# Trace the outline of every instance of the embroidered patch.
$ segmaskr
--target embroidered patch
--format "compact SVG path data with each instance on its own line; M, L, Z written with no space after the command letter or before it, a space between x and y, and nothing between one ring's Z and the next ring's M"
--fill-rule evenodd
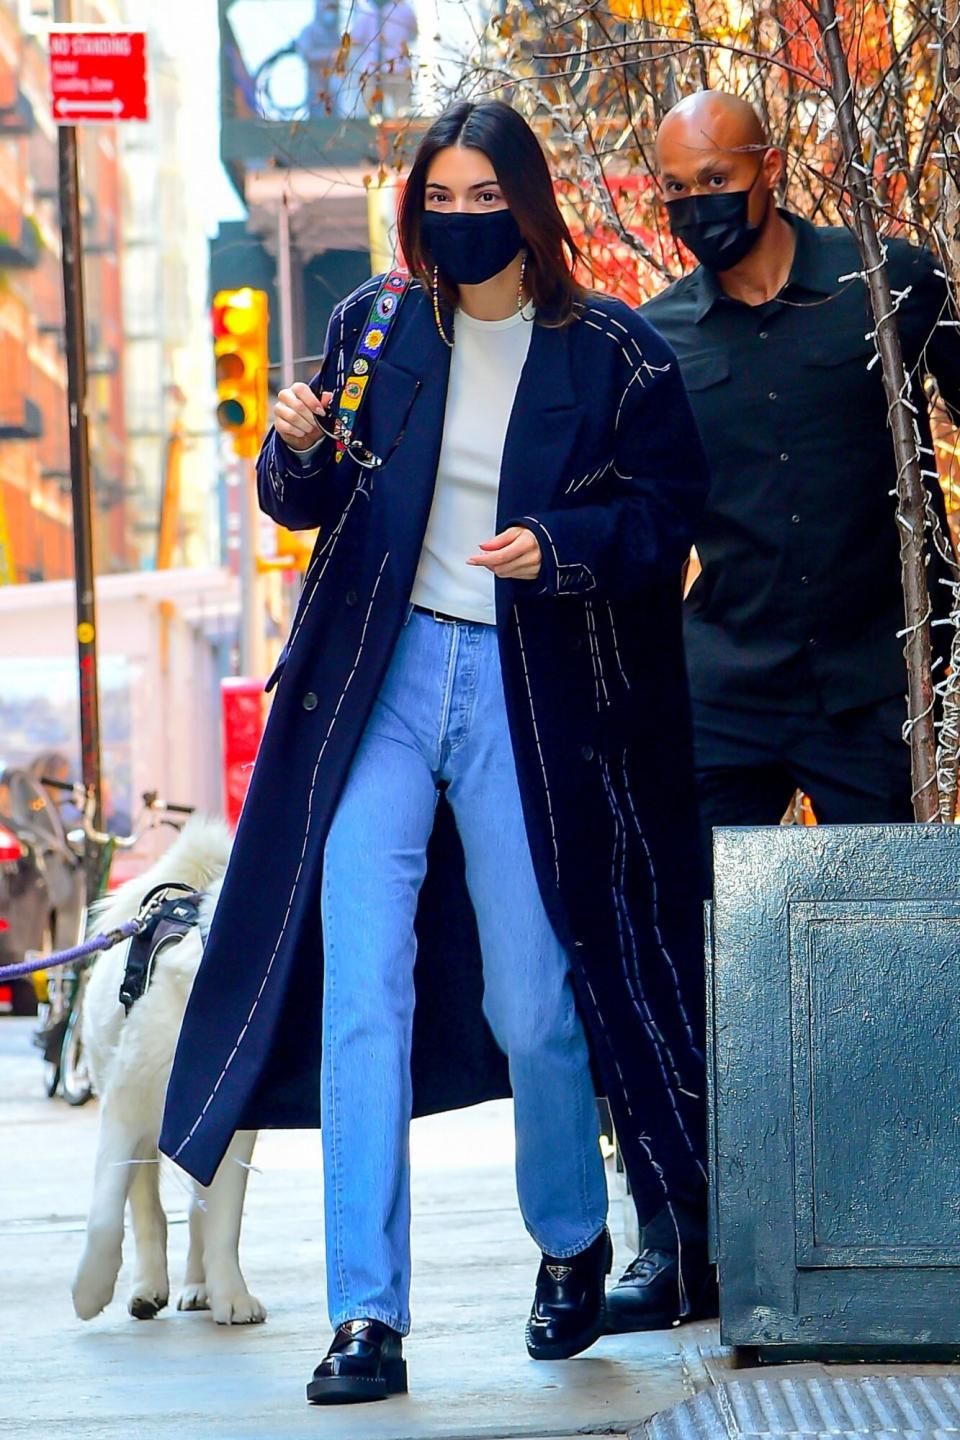
M362 358L357 358L353 365L353 373L356 375L366 375L369 371L369 362Z
M344 388L341 399L341 410L355 411L359 409L365 389L369 379L369 375L350 378Z
M374 327L367 331L360 345L360 355L366 355L372 358L376 357L383 343L385 336L385 331L381 328Z

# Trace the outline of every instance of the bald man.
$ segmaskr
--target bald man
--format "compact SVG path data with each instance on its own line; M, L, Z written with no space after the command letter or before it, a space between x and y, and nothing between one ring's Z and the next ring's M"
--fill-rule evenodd
M896 473L879 366L873 361L872 322L855 241L845 229L813 225L775 204L784 164L750 105L730 95L705 91L681 101L664 120L658 138L658 162L670 226L701 264L642 310L676 350L710 463L713 484L696 543L702 570L691 591L684 614L703 837L708 866L714 825L778 824L797 789L807 792L822 823L911 820L909 753L901 740L906 682L900 637L904 621L893 491ZM907 293L898 313L906 363L912 377L926 469L932 448L922 379L930 372L960 418L960 346L956 330L937 325L947 310L946 287L930 254L896 239L887 242L893 289ZM644 1231L644 1249L607 1299L611 1326L619 1330L642 1329L666 1315L678 1267L668 1225ZM681 1227L685 1255L706 1256L702 1217L688 1216ZM929 572L934 603L945 611L949 598L934 560ZM942 493L932 486L933 503L943 519Z

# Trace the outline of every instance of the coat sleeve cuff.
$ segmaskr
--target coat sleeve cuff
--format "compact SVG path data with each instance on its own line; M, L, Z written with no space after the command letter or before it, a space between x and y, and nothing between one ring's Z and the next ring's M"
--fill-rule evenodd
M596 578L589 566L580 561L562 562L554 536L546 525L535 517L524 516L509 522L513 525L528 528L536 537L541 549L541 570L538 579L533 583L538 586L538 593L557 597L586 595L597 588Z
M327 457L326 453L327 437L323 436L306 450L293 449L274 431L274 442L279 462L286 471L300 474L304 478L309 478L320 473L323 468Z

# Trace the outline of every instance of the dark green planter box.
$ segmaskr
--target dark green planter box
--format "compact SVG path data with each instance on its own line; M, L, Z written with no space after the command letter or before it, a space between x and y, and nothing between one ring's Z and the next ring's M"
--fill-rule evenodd
M720 1267L722 1340L769 1358L934 1357L960 1353L960 827L899 825L720 829L715 833L716 893L707 926L715 1247Z

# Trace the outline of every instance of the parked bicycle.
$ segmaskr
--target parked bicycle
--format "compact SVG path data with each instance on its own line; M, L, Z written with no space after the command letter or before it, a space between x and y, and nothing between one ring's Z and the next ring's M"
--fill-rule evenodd
M52 1098L59 1092L71 1106L84 1105L92 1096L92 1085L83 1052L82 1037L83 997L91 960L49 970L47 977L47 998L39 1007L39 1025L33 1040L43 1054L45 1091ZM141 809L129 835L99 830L95 824L95 797L82 786L42 777L42 785L69 796L81 816L81 824L68 832L67 839L81 861L89 845L97 848L99 864L95 899L102 899L107 893L112 864L116 851L133 849L148 831L164 824L178 830L194 808L163 801L157 791L143 792ZM77 943L85 939L88 909L84 908L79 920Z

